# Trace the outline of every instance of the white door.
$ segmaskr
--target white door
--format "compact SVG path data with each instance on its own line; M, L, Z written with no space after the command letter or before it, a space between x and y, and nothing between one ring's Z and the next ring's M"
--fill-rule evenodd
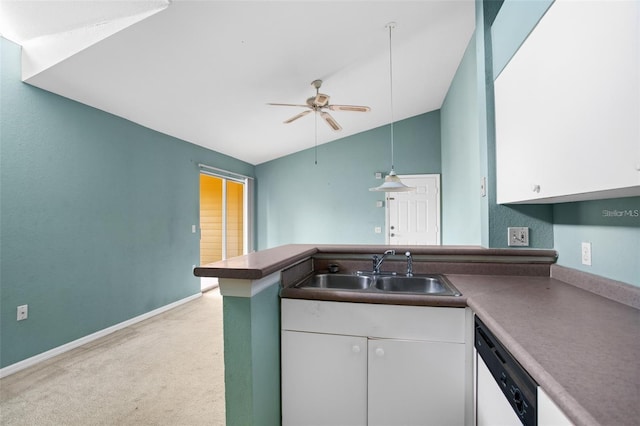
M368 406L368 426L385 425L452 425L457 426L465 424L465 372L463 367L465 359L465 344L454 343L382 339L370 339L369 343Z
M415 187L416 191L408 192L400 192L388 193L386 205L386 240L389 245L440 245L440 175L433 174L431 175L407 175L399 176L407 186Z
M283 330L281 335L282 413L282 425L289 426L322 425L326 426L337 425L366 425L367 405L367 339L363 337L301 332Z

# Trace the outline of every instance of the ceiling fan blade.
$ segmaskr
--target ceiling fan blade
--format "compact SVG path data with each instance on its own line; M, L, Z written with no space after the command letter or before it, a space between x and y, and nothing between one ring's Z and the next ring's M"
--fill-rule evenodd
M294 116L283 122L283 123L287 124L292 122L310 113L312 111L310 110L306 110Z
M320 113L322 117L327 123L334 131L338 131L342 129L341 127L329 113L322 111Z
M307 105L297 104L279 103L267 103L267 105L276 106L285 106L298 107L302 107L309 108L309 106Z
M371 108L367 106L347 105L329 105L328 108L333 111L342 111L363 112L368 112L372 109Z

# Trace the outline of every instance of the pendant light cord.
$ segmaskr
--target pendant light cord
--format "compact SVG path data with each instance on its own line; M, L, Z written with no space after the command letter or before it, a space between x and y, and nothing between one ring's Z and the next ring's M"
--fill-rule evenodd
M391 134L391 171L394 171L394 124L393 101L393 76L392 53L392 29L396 26L395 22L390 22L387 26L389 29L389 64L390 86L390 98L391 120L390 128Z

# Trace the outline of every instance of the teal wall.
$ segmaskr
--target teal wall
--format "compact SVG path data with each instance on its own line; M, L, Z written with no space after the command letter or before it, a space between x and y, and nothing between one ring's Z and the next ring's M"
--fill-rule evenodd
M481 245L481 221L480 184L482 176L480 170L480 150L478 133L477 81L476 76L475 35L468 46L452 82L441 109L442 159L442 245Z
M254 166L150 130L125 120L20 82L20 47L0 37L1 62L0 217L0 367L6 366L199 292L199 280L192 275L192 265L199 263L199 234L191 234L191 226L199 222L199 172L197 164L201 162L246 175L253 175ZM16 322L16 306L29 304L29 319Z
M387 125L318 146L318 162L314 165L314 149L309 149L256 166L257 188L258 248L263 249L289 243L345 243L384 244L384 234L374 234L374 227L385 225L385 209L376 207L376 200L384 200L384 193L368 191L370 187L378 186L382 181L374 178L375 171L386 173L390 170L390 127ZM395 169L398 174L441 173L440 128L440 111L434 111L394 123L394 145Z
M635 285L640 287L640 197L625 198L558 204L554 206L554 226L555 248L559 253L558 264ZM592 246L592 266L581 264L581 242L590 242Z

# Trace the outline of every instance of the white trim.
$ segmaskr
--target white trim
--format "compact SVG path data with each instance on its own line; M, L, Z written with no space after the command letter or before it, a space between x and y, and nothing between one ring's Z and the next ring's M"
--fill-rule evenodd
M280 281L280 273L279 271L257 280L228 278L219 278L221 296L249 297L248 298L252 297L267 288Z
M228 256L227 255L227 231L228 233L227 224L227 210L228 206L227 193L227 178L222 178L222 197L221 201L222 207L221 206L222 220L222 233L221 231L222 239L222 260L226 260ZM243 182L243 193L247 182Z
M248 179L245 184L244 189L244 210L243 214L244 226L243 232L244 250L245 255L254 251L253 247L254 233L254 179Z
M218 168L204 164L200 163L197 166L201 169L200 172L210 174L219 177L239 181L253 180L255 178L237 173ZM206 169L208 170L201 170Z
M70 342L47 351L0 369L0 378L3 378L56 356L86 344L124 328L145 320L174 308L178 306L196 299L202 296L202 292L193 295L161 307L138 316L112 326Z

